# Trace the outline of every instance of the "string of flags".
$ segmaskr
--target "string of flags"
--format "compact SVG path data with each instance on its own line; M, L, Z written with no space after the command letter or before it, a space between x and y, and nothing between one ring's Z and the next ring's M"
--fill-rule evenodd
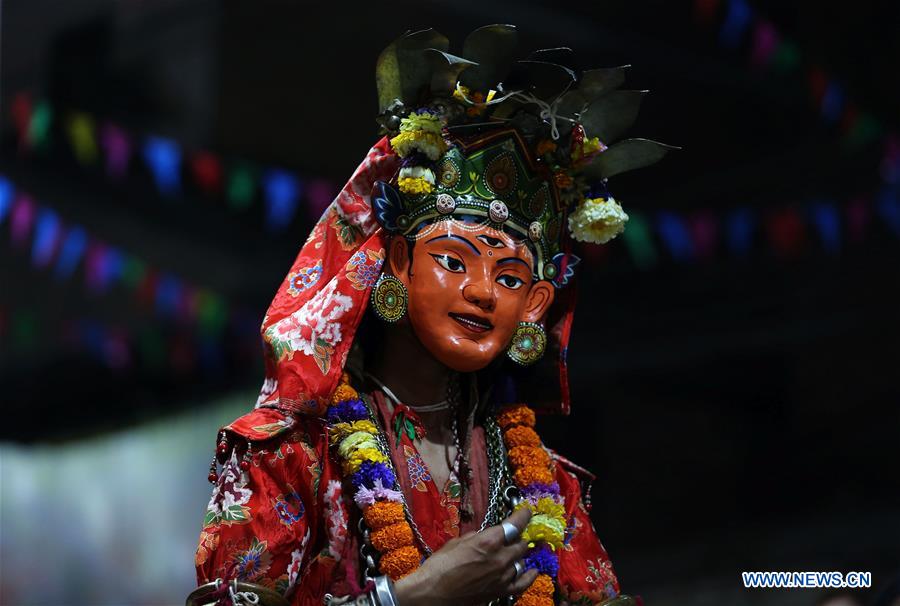
M0 227L8 222L10 245L14 253L27 254L35 271L49 272L58 282L72 280L81 267L86 291L96 297L119 287L130 294L140 309L150 311L170 329L162 331L156 326L149 326L139 334L131 334L125 329L86 319L72 320L62 336L69 344L81 344L113 368L128 367L132 357L130 352L137 347L151 365L169 361L178 368L187 368L199 363L205 369L215 368L221 355L221 341L229 330L257 346L258 342L258 324L252 313L230 306L220 295L163 270L89 233L82 225L66 223L52 207L38 203L29 193L17 189L9 179L0 174ZM41 323L29 319L28 310L20 310L13 316L8 310L0 310L0 338L10 335L17 344L27 346L38 339Z
M748 64L755 71L762 73L774 73L784 75L802 73L810 98L811 105L825 125L838 127L844 140L854 146L864 146L885 136L885 129L879 120L870 113L864 111L850 99L840 78L828 73L826 69L814 62L805 61L798 45L782 32L746 0L694 0L694 18L701 26L718 29L718 41L721 46L730 50L746 49L748 53Z
M850 197L844 201L823 197L767 208L739 206L723 211L701 210L678 212L664 210L653 213L628 210L629 220L621 237L633 264L639 269L646 270L657 266L666 255L676 263L706 262L722 256L743 259L764 251L780 258L794 258L816 247L832 256L837 256L849 245L858 245L874 232L876 225L880 225L883 232L900 238L900 139L888 136L885 140L884 154L880 166L880 184L874 193ZM580 252L588 262L607 262L610 254L609 247L584 247Z
M61 327L46 325L30 308L13 308L0 303L0 343L8 343L13 351L22 353L50 346L57 351L75 351L89 356L110 370L120 372L138 368L152 372L171 372L184 375L193 375L199 372L205 375L221 376L225 371L229 358L239 358L244 363L253 363L258 357L258 331L255 339L245 338L225 344L222 338L210 335L197 335L182 331L168 333L149 326L136 331L115 323L91 317L73 317L62 319ZM242 324L236 324L232 330L239 335L246 335L257 323L247 324L245 317Z
M14 96L10 104L10 116L20 152L30 154L47 154L55 139L62 138L76 163L82 167L102 169L107 179L115 183L122 182L140 166L150 174L158 192L164 199L184 196L189 190L208 197L222 197L233 211L243 211L258 203L264 204L266 229L271 233L282 233L290 226L302 204L309 221L316 221L340 188L324 178L302 178L296 172L278 167L263 167L245 160L227 159L207 150L189 150L173 139L154 134L142 135L126 129L112 121L100 119L87 112L60 110L46 100L33 100L28 92L20 92Z

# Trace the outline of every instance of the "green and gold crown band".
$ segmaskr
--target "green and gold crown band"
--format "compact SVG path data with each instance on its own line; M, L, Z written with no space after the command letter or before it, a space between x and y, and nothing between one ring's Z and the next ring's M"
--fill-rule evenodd
M622 232L628 217L607 189L607 179L616 174L651 164L662 158L673 147L644 139L628 139L613 144L635 120L644 91L617 90L624 80L624 68L577 71L571 49L560 48L537 51L525 60L513 61L517 33L512 25L491 25L474 30L465 40L461 56L450 55L448 39L431 29L405 34L380 54L376 73L381 113L377 120L403 162L391 183L377 182L371 197L376 217L386 230L412 238L427 224L460 217L507 231L529 243L535 255L534 274L561 287L568 282L579 259L563 249L567 231L575 240L603 244Z

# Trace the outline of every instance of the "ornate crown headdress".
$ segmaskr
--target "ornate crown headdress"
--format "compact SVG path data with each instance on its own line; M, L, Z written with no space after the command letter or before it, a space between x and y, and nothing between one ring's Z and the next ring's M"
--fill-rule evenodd
M608 177L657 162L673 147L645 139L627 139L613 144L634 122L645 91L621 90L625 67L579 71L574 68L571 48L537 50L525 60L514 61L517 33L512 25L490 25L474 30L463 43L462 57L449 54L448 38L431 29L405 34L387 47L379 57L376 70L382 134L389 134L391 146L403 160L391 183L377 182L371 198L377 218L387 231L410 237L425 235L422 226L447 218L465 216L522 238L535 252L535 275L560 287L566 285L579 258L562 249L567 229L576 240L603 244L622 232L628 217L606 187Z

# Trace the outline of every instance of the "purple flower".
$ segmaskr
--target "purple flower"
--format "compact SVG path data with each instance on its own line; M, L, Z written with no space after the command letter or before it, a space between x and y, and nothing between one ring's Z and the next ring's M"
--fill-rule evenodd
M557 576L559 568L558 556L551 549L548 545L544 544L539 547L534 548L528 553L524 559L526 569L532 568L537 569L539 573L546 574L554 578Z
M339 402L329 407L327 414L328 421L332 424L340 422L350 422L367 419L369 417L368 410L362 400L354 399Z
M396 479L391 469L384 463L368 461L363 461L358 471L351 475L351 483L357 488L364 486L370 489L376 487L376 480L381 480L382 486L391 487L395 485Z
M557 496L560 495L560 489L558 483L554 482L550 484L537 482L530 484L522 489L523 496L527 497L532 496L546 496L546 494Z

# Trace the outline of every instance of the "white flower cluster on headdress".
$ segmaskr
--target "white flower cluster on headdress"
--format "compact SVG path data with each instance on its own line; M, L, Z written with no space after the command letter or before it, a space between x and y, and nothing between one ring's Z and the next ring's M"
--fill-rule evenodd
M586 198L568 218L568 225L573 238L579 241L598 244L603 244L609 241L624 231L624 227L629 218L617 201L610 196L608 198Z

